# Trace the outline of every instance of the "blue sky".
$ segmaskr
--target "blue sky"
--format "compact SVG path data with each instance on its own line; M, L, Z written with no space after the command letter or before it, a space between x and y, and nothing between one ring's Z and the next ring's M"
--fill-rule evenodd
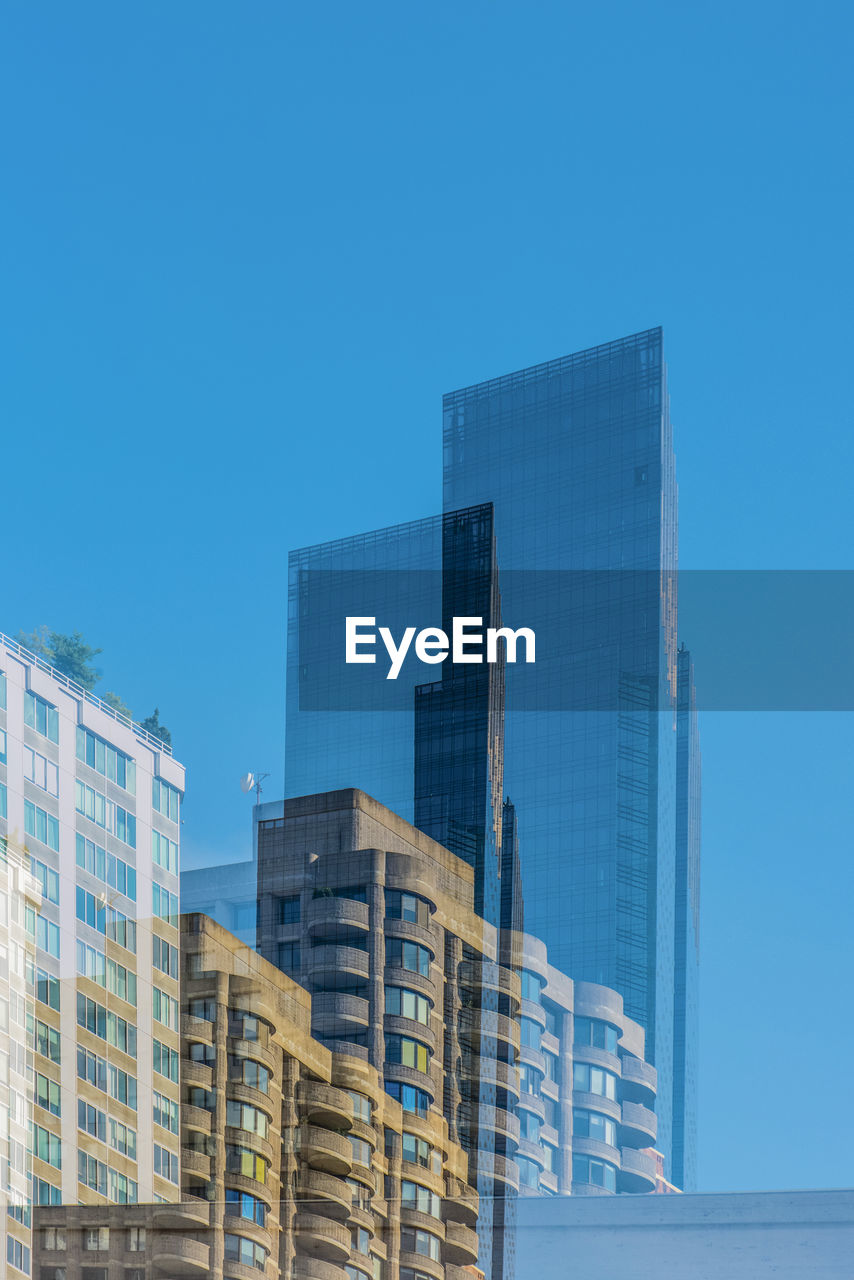
M851 568L851 212L852 14L849 6L517 3L120 5L83 2L7 6L4 21L3 375L5 564L1 628L79 629L104 649L105 682L143 716L157 704L189 772L185 848L197 864L246 852L251 814L236 782L247 768L270 770L269 799L282 769L284 577L287 548L439 511L441 392L660 323L666 330L680 489L681 564L693 568ZM701 1181L706 1189L850 1184L844 1065L854 1048L849 1018L853 736L850 716L705 716ZM798 1104L802 1084L827 1107Z

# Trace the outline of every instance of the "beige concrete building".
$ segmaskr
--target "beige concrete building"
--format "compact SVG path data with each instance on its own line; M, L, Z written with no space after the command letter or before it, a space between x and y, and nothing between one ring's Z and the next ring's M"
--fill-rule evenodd
M288 1276L296 1280L470 1280L476 1275L478 1198L469 1186L468 1160L439 1111L414 1117L385 1091L380 1073L359 1053L332 1052L311 1035L311 999L309 993L205 916L182 917L182 1181L180 1205L39 1209L34 1226L37 1276L49 1280L135 1280L209 1275L219 1280Z

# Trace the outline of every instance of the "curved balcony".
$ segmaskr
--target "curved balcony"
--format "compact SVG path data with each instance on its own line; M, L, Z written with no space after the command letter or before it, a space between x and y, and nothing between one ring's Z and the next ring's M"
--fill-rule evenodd
M448 1263L445 1269L445 1280L474 1280L472 1270Z
M308 955L308 972L313 983L319 985L338 982L343 978L367 980L370 972L368 952L353 947L326 944L310 949Z
M605 1161L616 1166L619 1170L621 1163L620 1150L606 1143L594 1138L574 1137L573 1142L573 1154L586 1155L596 1159Z
M297 1255L294 1260L295 1276L297 1280L347 1280L346 1272L341 1267L314 1257Z
M622 1141L625 1146L636 1148L645 1148L654 1145L657 1134L657 1117L651 1109L639 1103L624 1101L622 1108Z
M416 942L423 946L427 947L435 958L441 954L441 946L436 928L432 925L426 926L400 919L394 919L386 917L384 923L384 931L386 938L398 938Z
M384 985L392 985L407 988L424 995L435 1008L437 1000L437 985L430 976L426 977L397 965L386 964L384 970Z
M345 1091L320 1081L302 1080L297 1085L297 1105L301 1118L325 1127L337 1129L349 1128L352 1123L353 1102Z
M211 1067L186 1059L182 1058L180 1064L181 1078L182 1084L200 1086L209 1092L213 1089L213 1071Z
M443 1221L417 1209L401 1201L400 1208L400 1220L402 1225L428 1231L442 1239L444 1239L446 1229Z
M510 1017L487 1010L472 1008L462 1008L459 1013L458 1026L460 1038L475 1047L479 1047L484 1040L496 1039L512 1045L518 1050L520 1033L518 1024Z
M206 1109L182 1103L180 1110L181 1117L183 1124L186 1128L195 1130L207 1135L211 1135L213 1124L213 1117L211 1112Z
M348 1261L351 1248L351 1241L349 1229L340 1223L321 1215L299 1210L295 1216L294 1227L297 1248L303 1253L327 1262L343 1264Z
M644 1060L631 1056L624 1056L621 1063L623 1086L623 1099L653 1107L657 1085L657 1074L655 1068Z
M210 1224L210 1201L194 1198L180 1203L158 1205L157 1220L159 1226L168 1230L189 1233L207 1228Z
M212 1043L216 1037L216 1024L209 1020L182 1013L181 1018L181 1035L192 1040L198 1040Z
M384 1031L388 1033L395 1033L415 1039L428 1046L432 1054L436 1052L436 1036L430 1026L397 1014L386 1014L384 1018Z
M658 1175L658 1166L655 1158L645 1152L624 1146L622 1150L622 1168L618 1175L618 1188L621 1192L632 1193L648 1193L654 1191Z
M478 1213L478 1196L473 1187L453 1177L448 1177L446 1181L446 1189L443 1204L443 1214L446 1224L458 1222L470 1227L474 1227L477 1221Z
M463 1060L462 1069L465 1078L480 1082L493 1083L500 1089L505 1089L515 1100L521 1097L518 1067L497 1059L470 1054Z
M244 1174L229 1170L224 1173L225 1183L228 1188L247 1193L262 1199L270 1209L278 1194L278 1177L272 1173L268 1175L266 1182L262 1183Z
M471 1227L455 1221L448 1221L446 1229L446 1237L444 1255L446 1262L461 1266L473 1265L477 1263L478 1255L478 1239L476 1231Z
M227 1145L246 1147L262 1157L272 1166L274 1160L274 1148L269 1139L263 1137L249 1129L226 1125L224 1129L224 1139Z
M351 1213L352 1190L343 1179L316 1169L304 1168L300 1177L297 1199L298 1209L309 1213L317 1212L342 1221L347 1221Z
M356 995L330 991L322 991L314 994L312 998L312 1035L323 1037L328 1036L346 1035L349 1031L363 1031L369 1025L369 1003L367 999Z
M327 938L332 941L343 932L363 931L367 933L370 926L370 910L368 904L344 897L328 896L319 896L311 899L306 912L306 925L309 935L315 939Z
M401 1271L408 1269L422 1276L432 1277L436 1280L444 1280L444 1268L441 1262L435 1261L431 1258L418 1253L407 1251L401 1248L399 1260Z
M600 1095L582 1091L572 1091L572 1103L573 1107L596 1111L606 1115L619 1123L621 1116L621 1108L619 1103Z
M503 1136L506 1141L514 1145L518 1144L520 1137L520 1121L518 1115L497 1107L486 1110L486 1115L480 1117L481 1127L490 1129Z
M517 1166L512 1158L486 1151L472 1150L469 1157L469 1176L473 1178L477 1174L496 1181L517 1191L519 1187L519 1175Z
M208 1271L210 1266L210 1252L208 1244L201 1243L177 1232L157 1231L154 1235L152 1245L152 1255L161 1269L168 1269L168 1275L177 1277L202 1275Z
M542 1148L540 1144L520 1137L518 1144L517 1155L528 1159L537 1164L542 1169L545 1165L545 1156Z
M490 989L508 997L517 1012L521 1003L521 981L519 975L508 968L490 961L463 961L459 968L459 985L479 989Z
M279 1060L273 1048L258 1041L235 1038L229 1042L228 1052L233 1055L245 1058L251 1058L268 1067L275 1077L279 1068Z
M312 1168L338 1176L345 1176L350 1173L352 1166L352 1148L346 1137L339 1133L314 1125L302 1125L300 1154L302 1159Z
M524 997L521 1002L520 1015L533 1021L544 1031L546 1024L546 1015L545 1010L541 1003Z
M210 1182L211 1172L211 1158L208 1154L182 1147L180 1158L181 1169L183 1173L195 1174Z

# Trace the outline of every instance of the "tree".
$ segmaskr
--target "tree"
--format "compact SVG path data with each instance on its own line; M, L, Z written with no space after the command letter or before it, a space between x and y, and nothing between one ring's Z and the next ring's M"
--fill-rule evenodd
M159 722L159 708L156 707L153 713L141 722L141 726L154 737L158 738L167 745L171 747L171 734L169 730Z
M122 700L118 695L113 692L109 691L101 695L101 700L113 709L130 720L134 718L131 710Z
M101 678L101 671L90 665L93 659L102 653L103 649L96 649L87 644L81 633L75 632L70 635L51 632L49 639L53 654L53 666L88 691L91 691Z
M101 672L90 665L92 660L104 651L89 646L80 632L75 632L69 635L50 631L43 624L30 634L19 632L17 637L18 643L45 659L51 665L90 692L101 677Z

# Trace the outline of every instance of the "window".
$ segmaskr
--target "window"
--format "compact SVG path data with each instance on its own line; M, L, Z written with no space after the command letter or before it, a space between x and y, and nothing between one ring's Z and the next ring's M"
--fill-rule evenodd
M236 1082L240 1082L267 1095L269 1088L269 1072L267 1067L251 1059L237 1056L230 1056L228 1061L229 1069L229 1079Z
M154 1037L153 1042L153 1067L154 1071L177 1083L179 1076L179 1055L177 1050L166 1045Z
M8 814L7 799L7 788L4 783L0 783L0 817L7 818Z
M28 1029L30 1033L28 1037L32 1046L37 1052L52 1062L60 1064L60 1035L59 1031L40 1021L36 1020L31 1023L28 1015Z
M37 1105L55 1115L60 1117L60 1085L42 1074L35 1072L35 1101Z
M0 764L7 764L7 738L6 731L0 728Z
M118 1172L109 1170L109 1197L114 1203L125 1204L135 1204L138 1200L138 1186L137 1182Z
M106 1116L104 1112L88 1103L83 1099L78 1099L78 1128L101 1142L106 1142Z
M78 1045L77 1050L77 1075L79 1079L85 1080L103 1092L107 1091L106 1061L94 1053Z
M226 1124L232 1127L239 1128L255 1133L264 1138L267 1138L269 1120L266 1114L257 1108L249 1104L236 1101L228 1100L226 1106Z
M430 911L428 903L415 895L395 890L386 890L385 897L385 910L387 918L407 920L425 927L429 925Z
M132 1252L140 1252L145 1250L146 1246L146 1229L143 1227L129 1227L127 1237L127 1251Z
M441 1174L442 1166L442 1158L441 1153L435 1150L426 1140L408 1132L403 1132L402 1137L402 1159L418 1165L426 1169L431 1169L434 1173Z
M433 957L428 949L414 942L389 937L386 942L386 964L391 966L400 967L429 978L430 966Z
M265 1227L267 1208L263 1201L248 1193L239 1191L232 1188L225 1188L226 1213L232 1216L242 1217L262 1227Z
M408 1037L388 1033L385 1037L385 1057L388 1063L398 1063L423 1072L429 1071L431 1053L427 1045Z
M94 876L133 901L136 901L136 870L132 865L117 857L81 834L76 833L76 865Z
M178 1184L178 1155L162 1147L154 1143L154 1173L175 1184Z
M195 998L190 1000L187 1007L189 1015L194 1018L212 1023L216 1021L216 1001L210 998Z
M37 695L29 691L24 692L24 712L25 724L51 741L58 744L59 737L58 724L58 713L56 708Z
M520 1136L524 1139L530 1142L539 1143L540 1135L541 1122L539 1117L529 1111L523 1110L519 1110L520 1132Z
M539 1003L543 984L543 979L538 975L528 970L521 970L521 993L523 998Z
M600 1020L580 1017L576 1017L574 1024L574 1045L588 1045L603 1049L613 1054L617 1054L618 1036L617 1029Z
M402 1251L419 1254L429 1258L436 1262L441 1260L441 1243L438 1237L429 1232L419 1229L403 1226L401 1230L400 1246Z
M30 1248L9 1234L7 1238L6 1256L8 1264L29 1275L31 1258Z
M367 1141L351 1134L347 1135L352 1150L353 1161L371 1167L372 1152L371 1148Z
M407 989L396 987L385 987L385 1013L406 1017L419 1022L425 1025L429 1025L431 1005L427 998L419 993Z
M216 1047L204 1041L189 1041L187 1052L190 1060L207 1066L214 1067L216 1060Z
M25 825L25 831L27 835L39 841L55 852L59 852L59 823L58 819L26 799L24 803Z
M592 1138L612 1146L617 1146L617 1127L614 1120L600 1113L581 1109L573 1109L573 1131L575 1136Z
M32 1180L33 1196L33 1204L42 1206L57 1205L62 1203L61 1189L35 1175Z
M35 971L35 979L36 999L40 1002L57 1011L60 1006L60 988L58 978L38 967Z
M562 1016L559 1010L552 1006L544 1003L543 1007L545 1015L546 1025L545 1029L550 1034L559 1038L561 1034L562 1024Z
M520 1184L526 1187L536 1189L539 1187L539 1180L540 1170L538 1165L534 1162L524 1157L518 1156L516 1162L519 1172Z
M56 764L26 745L23 747L24 769L24 776L36 786L54 797L58 797L58 768Z
M521 1045L539 1050L541 1046L541 1026L535 1021L524 1016L520 1018L521 1038Z
M180 791L161 779L154 777L152 781L152 806L154 810L173 821L178 822L180 815Z
M237 1173L263 1184L266 1183L267 1161L250 1149L242 1146L226 1146L226 1172Z
M164 888L155 882L152 885L152 906L154 916L177 928L178 924L179 905L178 896L169 892Z
M224 1238L225 1246L224 1250L225 1258L262 1271L265 1269L268 1251L260 1245L249 1239L226 1232Z
M111 1148L131 1159L137 1159L137 1135L134 1129L111 1117L109 1121L110 1143Z
M549 1144L544 1143L541 1149L543 1154L544 1162L544 1169L548 1172L555 1172L557 1168L557 1149Z
M107 1166L83 1151L78 1151L78 1181L106 1197L107 1181Z
M543 1053L546 1071L546 1078L556 1083L559 1079L559 1061L558 1056L545 1051Z
M414 1086L390 1080L385 1080L384 1085L385 1091L392 1097L399 1101L404 1111L420 1116L426 1116L429 1112L432 1101L431 1096L423 1090Z
M276 922L280 925L287 925L299 923L300 918L300 895L278 896L276 902Z
M76 886L76 913L77 919L99 932L106 933L106 908L103 898L97 898L92 894L79 885Z
M577 1183L598 1186L610 1191L616 1191L616 1167L610 1163L582 1155L573 1155L572 1162L572 1180Z
M134 815L109 799L104 795L78 779L75 783L75 806L78 813L112 834L119 840L132 848L136 848L136 820Z
M351 1250L368 1255L370 1250L371 1234L366 1228L359 1226L355 1226L351 1228Z
M7 689L6 676L4 672L0 671L0 709L6 709L7 703Z
M152 831L152 856L155 864L174 874L178 872L178 844L156 831Z
M133 1006L137 1005L137 978L135 973L109 958L107 962L107 987L109 991Z
M370 1123L372 1115L372 1105L370 1099L364 1095L353 1090L347 1090L353 1106L353 1115L355 1119Z
M259 903L254 900L249 902L232 904L232 929L236 932L242 930L250 930L257 927L258 919Z
M58 1137L40 1125L33 1123L32 1128L32 1135L33 1155L56 1168L61 1170L61 1143Z
M403 1206L439 1218L441 1213L441 1204L439 1196L427 1187L409 1180L401 1180L401 1202Z
M30 860L30 868L33 875L40 884L43 897L46 901L57 905L59 901L59 887L58 872L48 866L31 855Z
M156 1021L175 1031L179 1030L179 1005L176 999L154 986L153 991L153 1016Z
M85 1251L107 1251L109 1248L109 1227L97 1227L84 1229L83 1236L82 1246Z
M129 792L135 794L136 769L133 759L81 726L77 726L76 735L76 758Z
M175 1134L179 1133L179 1109L177 1101L169 1098L153 1090L153 1119L155 1123Z
M177 948L155 935L152 940L154 968L177 980L178 976L178 953Z
M89 978L94 982L102 986L106 985L106 973L107 969L105 953L78 939L76 943L77 967L78 973Z
M108 1068L108 1080L110 1096L135 1111L137 1107L137 1082L134 1076L110 1064Z
M617 1094L617 1077L612 1073L598 1067L593 1067L588 1064L576 1062L573 1065L573 1089L606 1097L612 1100L616 1100Z
M42 1230L42 1248L47 1251L63 1251L67 1248L66 1241L66 1233L64 1228L50 1227Z
M283 971L291 974L299 970L301 963L300 944L295 942L278 943L278 953L277 965Z

